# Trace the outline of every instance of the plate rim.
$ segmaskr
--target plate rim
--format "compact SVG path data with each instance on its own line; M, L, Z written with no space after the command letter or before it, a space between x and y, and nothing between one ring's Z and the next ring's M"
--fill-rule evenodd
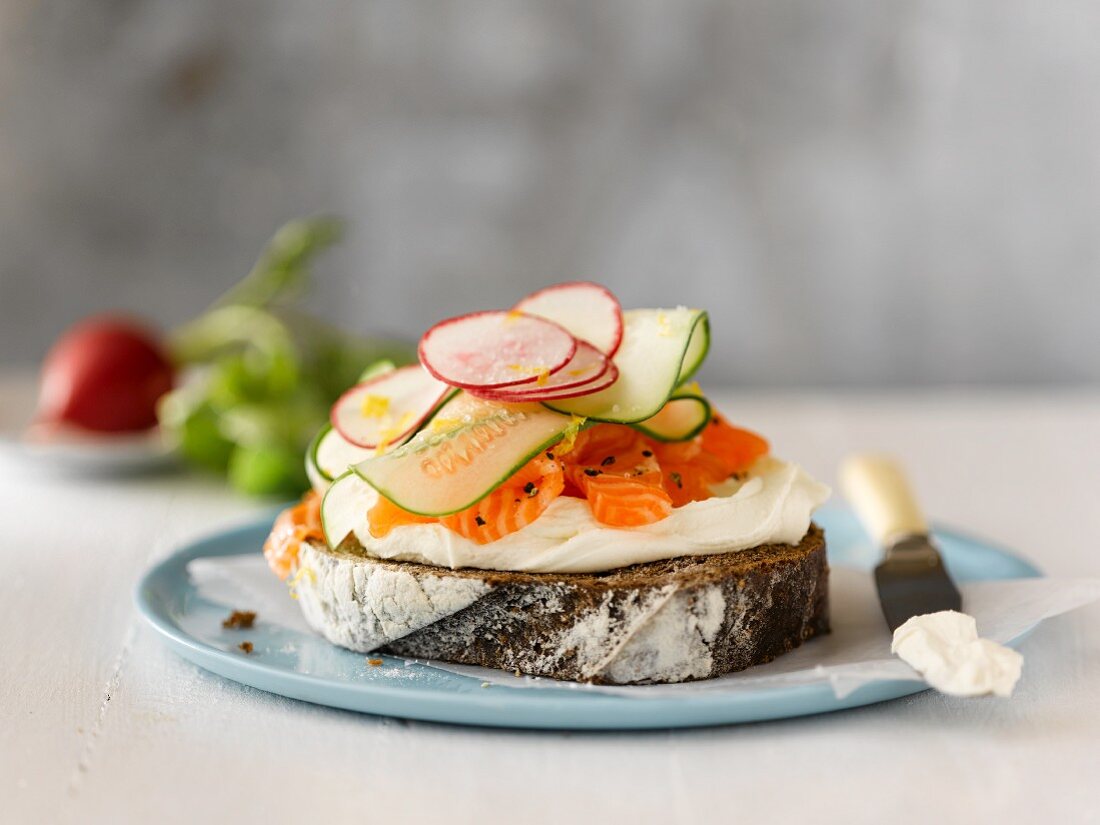
M444 690L421 686L337 682L321 676L299 673L237 656L190 635L172 618L164 602L163 587L171 587L173 577L186 576L187 564L196 559L246 555L233 544L270 526L278 507L247 520L187 541L147 568L135 585L133 596L139 613L176 654L214 674L266 692L316 704L369 714L463 725L541 730L634 730L683 728L734 724L820 714L854 708L908 696L930 689L925 683L912 680L875 680L838 699L828 684L820 682L756 691L719 692L682 697L638 698L604 693L582 692L568 686L535 690L493 684L485 690L475 678L448 674L470 682L468 690ZM1030 578L1044 575L1033 563L998 544L951 528L934 525L933 533L999 555L1013 567L1011 574L1001 578ZM1008 643L1015 647L1029 634L1030 628ZM827 509L854 515L848 509L833 505Z

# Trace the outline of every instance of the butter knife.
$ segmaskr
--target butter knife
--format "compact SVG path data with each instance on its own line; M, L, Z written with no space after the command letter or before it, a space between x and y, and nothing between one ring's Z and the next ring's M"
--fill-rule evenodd
M900 466L887 456L860 454L843 461L840 471L841 487L873 540L884 549L884 559L874 570L878 594L884 616L892 632L912 616L946 610L961 610L961 595L949 576L910 486Z

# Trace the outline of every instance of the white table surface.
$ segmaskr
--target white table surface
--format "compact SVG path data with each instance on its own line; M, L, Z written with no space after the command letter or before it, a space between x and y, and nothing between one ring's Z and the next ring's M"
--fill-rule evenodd
M1025 673L1012 700L959 700L929 692L885 704L818 717L702 730L619 734L540 733L466 728L357 715L275 697L207 673L169 653L135 614L130 592L142 569L185 540L239 521L267 505L234 497L213 481L170 474L136 480L94 481L21 473L3 464L0 489L7 539L1 544L0 821L329 822L353 821L530 822L608 821L1001 822L1100 822L1100 604L1044 623L1024 644ZM851 395L726 393L722 405L732 418L767 433L779 454L799 459L811 472L832 483L838 458L855 448L888 448L905 459L932 517L1017 549L1052 575L1100 575L1100 392L965 391ZM12 407L27 385L0 380L0 405Z

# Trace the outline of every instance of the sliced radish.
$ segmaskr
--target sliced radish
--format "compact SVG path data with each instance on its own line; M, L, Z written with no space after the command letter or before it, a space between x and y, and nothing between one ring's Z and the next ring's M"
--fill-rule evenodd
M487 389L533 383L554 373L568 363L576 351L577 341L567 330L552 321L516 311L500 311L480 312L443 321L429 329L420 340L419 355L424 368L436 378L452 386L470 389Z
M608 356L614 355L621 343L623 331L623 318L621 306L616 297L603 286L590 282L570 282L549 287L531 294L515 305L513 309L556 322L578 338L589 342Z
M346 441L358 447L372 449L399 442L417 429L451 390L449 386L430 375L417 364L390 371L355 386L338 399L331 412L332 425Z
M505 403L549 402L548 401L569 399L601 391L609 387L618 379L619 373L617 368L612 362L603 374L582 384L570 387L566 387L530 389L526 386L514 388L528 390L527 392L510 392L506 390L484 390L468 391L480 398Z
M559 394L563 391L588 387L580 393L595 391L599 386L590 386L614 367L611 360L601 352L586 341L578 340L576 353L565 366L541 380L537 380L533 383L490 389L478 389L472 391L479 396L503 401L516 400L540 400L551 397L570 397Z

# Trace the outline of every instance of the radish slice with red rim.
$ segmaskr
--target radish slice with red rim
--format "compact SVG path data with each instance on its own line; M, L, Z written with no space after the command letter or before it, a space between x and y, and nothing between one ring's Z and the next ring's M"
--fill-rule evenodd
M601 391L613 385L620 375L614 363L609 360L605 371L580 384L568 386L552 386L534 387L527 385L517 387L492 390L472 390L471 392L481 398L506 403L540 402L573 398Z
M446 320L430 328L421 339L419 349L420 362L432 376L450 385L466 389L491 389L524 384L533 384L563 368L576 352L577 342L571 333L553 321L516 311L499 310L475 313Z
M590 282L569 282L545 288L529 295L514 306L514 310L541 317L559 324L579 339L585 340L610 357L615 354L622 340L623 328L622 308L616 297L603 286Z
M493 389L490 394L503 400L514 397L522 397L526 400L535 399L554 394L558 391L577 388L590 384L605 374L612 366L611 360L587 341L578 340L575 354L562 368L531 383Z
M352 387L338 399L331 412L331 424L345 440L359 447L374 449L399 442L416 430L450 391L450 387L429 374L417 364L397 369Z

